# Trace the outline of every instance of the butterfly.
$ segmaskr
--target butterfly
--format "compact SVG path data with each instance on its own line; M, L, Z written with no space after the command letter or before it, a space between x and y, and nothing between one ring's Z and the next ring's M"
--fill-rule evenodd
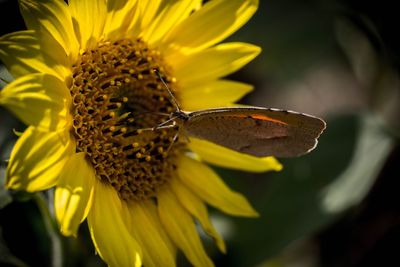
M250 106L244 107L225 107L199 110L191 112L183 111L166 83L159 72L155 71L167 89L176 107L176 111L172 112L169 119L155 128L156 129L166 127L177 127L185 132L189 137L193 137L209 141L236 151L258 157L272 156L281 157L293 157L307 154L315 148L318 142L318 138L326 128L326 123L320 118L310 115L292 111L271 108L255 107Z

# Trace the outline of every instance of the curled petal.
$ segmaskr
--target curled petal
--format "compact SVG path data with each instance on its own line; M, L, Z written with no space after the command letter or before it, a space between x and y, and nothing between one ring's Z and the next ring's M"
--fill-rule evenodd
M56 184L63 168L68 160L73 154L75 149L75 145L70 136L69 131L47 132L43 132L31 126L21 136L16 143L11 154L7 175L7 181L6 186L10 189L21 190L25 190L29 192L41 191L50 188Z
M48 74L36 73L21 77L7 85L0 93L0 104L5 106L18 116L25 124L35 126L45 131L53 131L63 129L68 126L70 117L68 111L71 97L65 84L56 77Z
M55 193L55 207L56 215L62 233L67 236L72 235L76 236L79 225L86 217L92 204L95 181L95 174L93 168L87 161L85 157L85 153L77 153L70 157L69 161L65 165L61 174Z
M63 80L71 74L70 68L71 62L61 46L52 36L45 32L40 32L31 30L10 33L0 37L0 58L12 75L16 78L25 75L38 72L50 74Z
M74 59L77 57L79 51L77 39L75 35L70 12L66 3L61 0L43 0L39 1L35 0L19 0L21 13L28 28L37 32L45 31L51 36L63 47L66 54Z

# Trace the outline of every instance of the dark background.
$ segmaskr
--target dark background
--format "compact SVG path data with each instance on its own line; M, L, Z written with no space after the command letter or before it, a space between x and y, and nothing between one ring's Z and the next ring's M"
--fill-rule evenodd
M227 256L220 254L210 240L205 237L204 244L218 266L298 266L302 267L325 266L400 266L398 254L400 237L399 190L399 175L400 151L398 143L400 134L399 39L399 16L395 1L283 0L262 0L258 11L251 21L228 40L255 43L263 48L263 53L255 60L230 78L255 84L255 90L240 102L246 104L295 110L320 116L327 121L328 127L315 151L301 158L280 160L284 165L283 171L276 173L253 174L216 168L226 182L236 190L245 194L261 214L259 219L232 218L211 210L214 223L224 235L228 248ZM0 266L51 266L54 262L54 249L61 248L62 252L58 258L66 266L97 266L102 263L95 254L86 226L82 224L78 239L60 237L44 218L40 203L46 203L51 193L38 196L7 192L0 186ZM25 127L5 110L0 107L0 155L2 160L7 158L15 138L12 130L22 131ZM24 29L16 0L0 0L0 35ZM0 184L4 183L4 163L0 172ZM189 265L180 257L180 266Z

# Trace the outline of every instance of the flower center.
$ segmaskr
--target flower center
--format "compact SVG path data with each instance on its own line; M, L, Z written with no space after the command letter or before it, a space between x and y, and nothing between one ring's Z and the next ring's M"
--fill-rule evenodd
M141 40L132 41L123 39L113 43L109 42L99 43L98 47L84 52L73 67L72 82L70 89L73 101L72 109L73 119L73 131L77 144L77 152L85 152L95 171L96 177L114 187L122 200L140 200L155 196L157 189L169 179L174 168L175 157L179 146L173 145L174 137L177 133L177 128L150 130L154 127L167 120L169 115L175 108L170 101L168 92L153 69L158 68L171 89L175 92L174 83L175 79L169 74L168 68L157 50L151 49Z

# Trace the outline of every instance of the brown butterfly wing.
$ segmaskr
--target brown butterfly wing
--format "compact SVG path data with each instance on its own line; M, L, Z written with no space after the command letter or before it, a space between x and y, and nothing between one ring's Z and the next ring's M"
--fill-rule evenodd
M299 156L307 153L314 149L317 143L317 139L325 128L326 124L323 120L309 115L288 111L273 109L251 107L222 108L206 110L189 113L189 119L184 126L189 135L215 143L240 152L260 157L266 156L287 157Z

